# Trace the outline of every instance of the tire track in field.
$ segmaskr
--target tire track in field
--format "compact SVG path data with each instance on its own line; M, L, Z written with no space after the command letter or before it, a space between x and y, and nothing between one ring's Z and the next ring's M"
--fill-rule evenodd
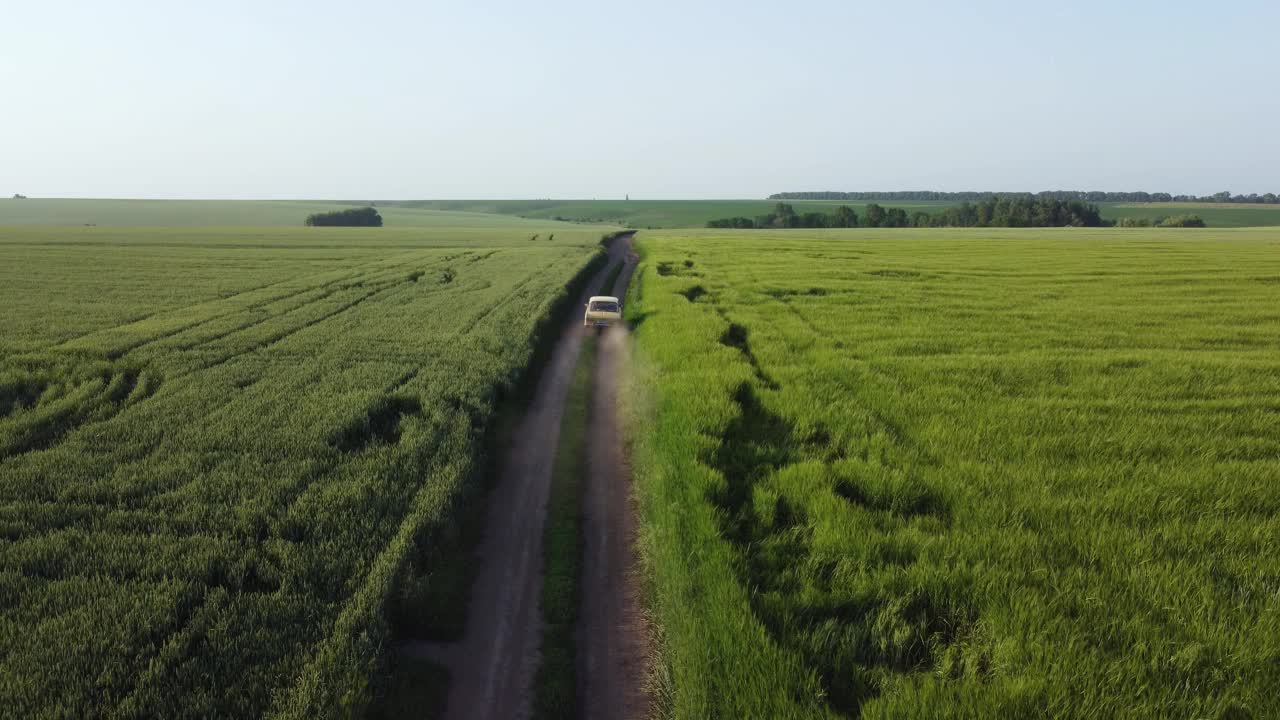
M232 360L259 352L309 328L324 322L353 309L368 300L380 295L394 291L409 281L401 282L393 280L384 280L364 294L342 303L319 316L285 328L261 339L252 345L209 361L193 373L214 368ZM276 316L272 316L269 320L287 316L305 310L316 303L331 297L335 290L315 300ZM223 337L229 337L233 332Z
M231 304L231 307L218 307L210 315L142 339L113 348L105 352L107 359L118 359L136 350L167 339L215 321L221 320L274 303L281 302L315 291L358 279L366 272L376 277L382 272L395 272L414 261L408 260L393 266L385 266L386 260L381 259L346 268L343 275L313 285L308 283L318 277L344 270L326 270L298 278L275 281L234 293L225 297L213 298L146 314L110 328L100 328L61 340L44 350L69 351L86 350L75 346L76 342L101 334L107 335L144 321L167 315L177 315L202 305L214 305ZM236 298L284 285L302 284L302 287L284 287L280 293L243 306L233 305Z
M334 286L344 282L359 281L363 282L363 275L353 274L316 286L311 286L289 295L246 307L243 311L259 310L266 305L292 300L308 293L320 293L315 297L304 301L300 304L277 313L267 315L262 317L250 318L248 322L189 344L177 346L181 350L192 350L205 347L243 331L249 330L265 323L281 319L305 310L312 305L327 299L343 288ZM236 314L233 312L216 319L221 319Z
M216 298L212 298L198 302L141 314L109 328L94 328L85 332L67 336L40 348L38 352L54 349L92 335L112 330L117 330L169 313L175 313L208 303L224 302L248 293L258 292L292 280L276 281L249 288L228 296ZM233 314L235 310L209 319L216 319Z
M527 285L533 282L534 277L543 272L549 271L564 260L563 256L552 260L541 268L529 274L506 290L502 298L495 303L488 305L483 308L466 323L466 328L462 335L468 336L474 334L479 328L482 322L495 312L506 305L517 301L521 290ZM484 257L490 257L499 251L495 251Z
M296 280L278 281L255 287L222 298L212 298L198 302L148 313L110 328L97 328L81 334L64 339L52 345L47 349L58 350L75 350L74 345L71 349L64 347L91 336L118 331L141 322L168 314L176 314L204 304L227 303L242 295L262 291L285 283L297 281ZM252 304L243 308L234 307L170 331L166 331L133 344L111 350L108 355L114 354L118 357L154 342L159 341L194 328L206 323L232 316L247 309L252 309L261 305L288 299L328 284L324 283L318 286L310 286L272 298L261 303ZM343 278L355 276L349 275Z
M302 330L332 318L357 306L366 300L395 290L405 284L395 279L409 264L416 264L414 259L372 271L371 276L379 280L357 280L361 283L368 281L378 283L364 294L300 325L284 328L281 332L268 336L252 346L239 350L234 350L190 370L166 373L167 379L172 380L189 376L212 369L232 360L256 353ZM132 395L117 402L102 403L94 399L88 408L71 408L67 412L70 419L56 421L54 434L0 453L0 464L29 452L50 449L65 441L72 434L114 418L151 398L155 392L154 388L144 396L137 398ZM107 356L115 360L137 349L166 339L215 319L233 316L239 309L151 337L122 351L115 349ZM287 317L331 296L336 290L323 290L328 286L362 276L357 273L285 296L294 297L309 291L323 291L323 296L268 319ZM219 409L231 401L229 395L224 401L214 407ZM223 336L234 335L237 329Z
M260 309L264 306L297 298L308 293L320 293L318 296L305 301L301 304L281 312L254 319L247 323L224 332L181 347L184 351L200 348L270 321L286 318L330 297L344 288L343 284L371 282L372 283L389 283L385 286L376 288L370 295L397 287L400 283L388 278L382 278L383 275L396 275L409 266L417 264L416 258L390 266L371 269L367 272L358 268L353 272L317 285L308 286L296 292L247 306L238 311L242 312ZM219 317L220 319L237 314L233 312ZM304 324L295 331L303 329L308 325ZM251 348L246 352L252 352L259 348ZM365 265L379 265L374 262Z
M187 652L212 621L210 614L216 614L225 603L230 588L206 582L202 597L185 616L174 621L172 633L166 631L159 658L135 685L123 702L123 707L157 684L181 662L188 658ZM278 527L281 519L286 517L294 502L311 486L312 482L332 471L343 459L334 457L321 460L320 464L297 481L277 489L277 495L269 500L271 506L263 514L265 527ZM420 368L414 368L401 374L384 387L384 393L394 392L413 380L420 372ZM256 588L234 588L235 593L269 593L277 590L273 585ZM207 531L203 533L213 536L238 537L235 531ZM259 562L270 564L273 560L266 555L259 557ZM115 580L129 580L116 575ZM209 608L210 599L217 602Z

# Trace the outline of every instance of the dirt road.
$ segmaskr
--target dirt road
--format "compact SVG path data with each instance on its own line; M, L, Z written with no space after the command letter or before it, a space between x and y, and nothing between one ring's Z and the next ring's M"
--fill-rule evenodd
M630 471L626 464L618 413L618 379L625 369L628 332L624 326L608 329L598 348L590 413L588 419L588 474L583 501L584 552L582 585L583 591L576 642L579 707L584 718L639 719L650 715L650 700L646 692L650 640L644 624L634 548L636 525L630 498ZM612 294L623 298L636 262L630 254Z
M543 624L539 604L543 573L542 537L552 469L566 397L585 334L580 313L572 311L541 375L530 406L518 424L499 479L489 495L484 534L478 552L479 569L462 641L446 644L410 642L402 650L409 655L433 660L448 668L452 679L444 717L451 720L530 717L533 682ZM591 449L584 501L586 543L579 638L579 693L586 718L631 718L643 707L643 643L626 642L633 634L640 616L629 540L635 530L627 498L629 474L625 469L615 413L616 389L611 371L626 335L622 329L602 339L588 440ZM626 236L612 243L609 263L590 282L579 303L595 292L619 259L629 263L617 282L617 295L623 296L635 261L630 254L631 238Z

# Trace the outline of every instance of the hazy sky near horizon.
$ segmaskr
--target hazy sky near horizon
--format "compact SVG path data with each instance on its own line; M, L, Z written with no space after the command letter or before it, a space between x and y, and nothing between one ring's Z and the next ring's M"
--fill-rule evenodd
M1222 8L1186 1L966 2L705 2L697 0L494 2L372 1L72 2L5 2L0 23L0 195L83 197L296 198L632 198L757 197L784 190L1142 190L1181 193L1280 192L1280 88L1276 38L1280 6L1275 0L1240 0Z

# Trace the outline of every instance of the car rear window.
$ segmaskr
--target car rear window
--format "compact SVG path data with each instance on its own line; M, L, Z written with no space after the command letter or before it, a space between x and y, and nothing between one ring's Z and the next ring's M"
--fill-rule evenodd
M591 302L589 309L590 311L605 312L611 312L615 313L619 311L618 304L613 302Z

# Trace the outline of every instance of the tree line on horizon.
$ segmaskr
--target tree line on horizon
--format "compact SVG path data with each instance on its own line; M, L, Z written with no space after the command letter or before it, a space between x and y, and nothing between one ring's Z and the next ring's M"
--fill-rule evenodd
M1205 196L1166 193L1130 192L1079 191L1056 190L1034 193L982 192L901 191L846 192L826 191L776 193L766 198L770 200L815 200L870 201L961 201L978 202L1008 196L1019 197L1025 195L1038 199L1046 197L1062 201L1151 203L1174 202L1280 204L1280 197L1273 193L1232 194L1228 190Z
M371 207L354 208L338 211L310 214L305 221L305 225L319 227L323 226L354 227L382 227L383 219L375 208Z
M855 228L1005 227L1106 227L1118 225L1122 227L1206 227L1204 221L1194 214L1154 219L1123 219L1118 223L1102 218L1096 205L1075 200L1060 200L1048 197L1036 198L1029 196L1000 196L973 203L966 202L932 213L917 211L910 213L901 208L887 208L875 203L866 205L861 216L850 206L840 206L832 213L809 212L797 213L791 204L778 202L773 212L753 218L737 217L710 220L705 224L707 228L730 229Z

